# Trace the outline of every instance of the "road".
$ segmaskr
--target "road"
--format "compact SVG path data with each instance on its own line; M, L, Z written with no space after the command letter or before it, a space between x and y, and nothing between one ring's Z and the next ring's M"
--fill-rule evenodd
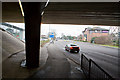
M82 53L86 55L87 57L92 59L93 60L99 65L107 72L113 77L116 78L118 77L118 67L119 69L118 62L118 58L119 60L118 55L118 49L116 48L111 48L102 46L89 43L85 42L69 41L71 40L67 41L63 40L57 40L59 41L55 41L54 44L50 44L53 48L51 48L52 51L54 48L54 53L55 52L57 53L55 54L60 53L62 54L63 53L69 57L73 59L77 62L80 63L80 61L81 57L80 59L81 54ZM69 53L67 50L66 52L64 48L66 44L70 44L68 43L73 43L78 44L81 48L81 53L76 54L78 53ZM50 49L48 50L50 51ZM57 52L56 50L57 48Z

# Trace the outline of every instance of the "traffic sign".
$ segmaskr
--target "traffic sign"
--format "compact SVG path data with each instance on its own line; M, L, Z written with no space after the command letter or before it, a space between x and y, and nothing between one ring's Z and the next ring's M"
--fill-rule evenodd
M54 35L51 35L48 37L53 38L54 38Z

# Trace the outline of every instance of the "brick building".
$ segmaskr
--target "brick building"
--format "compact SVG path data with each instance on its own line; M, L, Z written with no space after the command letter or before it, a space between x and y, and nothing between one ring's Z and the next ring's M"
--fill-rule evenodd
M91 42L91 39L95 37L106 36L110 35L109 34L109 30L107 29L102 28L98 27L91 28L89 27L87 28L85 28L84 32L83 30L83 35L82 40L85 41Z

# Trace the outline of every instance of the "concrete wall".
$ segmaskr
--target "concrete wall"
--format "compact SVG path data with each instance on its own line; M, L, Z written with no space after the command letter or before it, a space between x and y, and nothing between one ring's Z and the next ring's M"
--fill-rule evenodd
M11 55L20 51L24 50L25 48L25 44L21 41L10 34L8 32L4 31L3 32L0 28L0 33L2 33L2 38L0 38L0 42L1 40L0 44L3 44L1 45L0 46L1 48L2 46L2 59L3 57L2 61L3 61Z

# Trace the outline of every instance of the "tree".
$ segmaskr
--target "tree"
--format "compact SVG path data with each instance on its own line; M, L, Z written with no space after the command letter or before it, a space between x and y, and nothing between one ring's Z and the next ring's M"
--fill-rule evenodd
M82 41L82 34L81 34L77 37L77 41L78 40Z

